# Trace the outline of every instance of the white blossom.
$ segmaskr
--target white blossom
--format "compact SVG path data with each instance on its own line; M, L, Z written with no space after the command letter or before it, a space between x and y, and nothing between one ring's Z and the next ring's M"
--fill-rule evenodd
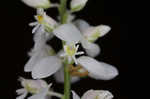
M118 71L117 68L116 68L113 66L103 62L100 62L90 57L86 56L82 56L77 59L77 60L80 65L89 72L88 76L95 79L102 80L108 80L112 79L118 75Z
M66 52L62 55L60 56L65 57L69 58L68 59L68 62L69 64L72 63L72 59L76 64L78 64L75 56L77 55L81 55L85 53L82 51L78 52L79 45L71 44L66 44L65 46L64 44L64 50Z
M84 93L84 94L81 98L73 91L72 90L73 95L73 99L113 99L113 97L112 93L108 92L110 91L102 90L88 90L88 91Z
M45 8L45 9L50 7L51 5L50 0L22 0L22 2L23 2L27 5L34 8Z
M40 8L38 9L37 10L37 16L36 14L35 19L38 21L30 23L29 25L31 26L35 26L32 31L32 33L35 33L40 27L42 28L38 31L44 32L48 32L51 33L52 32L55 27L56 29L57 24L58 25L56 21L47 15L45 11L44 13L44 9Z
M61 66L62 65L61 60L57 57L52 55L56 55L55 54L54 50L50 46L46 44L46 41L50 38L46 38L48 37L43 33L39 32L37 33L35 33L34 38L35 45L34 46L30 53L29 52L30 57L29 61L26 64L24 68L24 69L26 72L30 72L32 73L32 77L37 79L38 78L43 78L51 75L57 71Z
M80 19L74 22L74 24L78 27L81 32L83 36L82 40L81 41L83 47L86 51L88 55L92 57L96 57L101 51L100 47L96 44L94 43L99 37L103 37L105 35L109 32L111 28L110 27L105 25L101 25L94 27L95 26L91 26L85 21Z
M74 12L82 10L86 4L88 0L72 0L70 5L71 7L71 11Z
M16 90L16 91L19 96L15 99L25 99L25 98L29 92L30 93L33 95L27 98L30 99L45 99L46 96L51 85L50 83L49 85L43 80L34 80L21 78L19 79L21 82L21 84L23 88Z
M49 38L49 35L47 38L47 34L39 32L38 32L34 34L34 43L35 43L33 48L29 53L30 58L28 62L25 64L24 71L27 72L31 72L37 63L44 58L49 56L54 55L55 52L54 51L52 47L46 44L46 42Z

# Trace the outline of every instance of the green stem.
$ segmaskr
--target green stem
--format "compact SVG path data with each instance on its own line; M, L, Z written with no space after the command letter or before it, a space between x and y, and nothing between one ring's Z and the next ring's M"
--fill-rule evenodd
M61 21L61 23L64 24L66 23L66 11L67 7L66 9L67 1L68 0L60 0L60 4L59 11L61 19L60 17Z
M70 99L70 88L71 90L70 81L70 75L69 70L68 63L66 60L64 63L64 99ZM67 6L67 0L60 0L60 4L59 11L60 16L61 24L65 24L66 23L67 15L67 9L66 4ZM64 43L66 42L62 41L62 45L66 44Z
M70 86L71 88L70 83L70 75L69 71L68 64L64 64L64 99L70 99Z

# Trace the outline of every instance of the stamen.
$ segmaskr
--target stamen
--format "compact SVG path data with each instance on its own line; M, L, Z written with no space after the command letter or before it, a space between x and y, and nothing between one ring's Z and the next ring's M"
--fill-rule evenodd
M71 76L75 76L84 77L88 75L90 73L87 71L83 72L82 73L80 72L71 72Z
M77 71L80 69L82 69L82 65L81 67L80 65L76 66L71 65L69 66L70 70L69 68L70 72Z
M80 69L83 69L83 67L79 65L77 66L70 65L69 68L69 69L71 76L75 76L84 77L88 75L90 73L86 70L83 72L79 72Z

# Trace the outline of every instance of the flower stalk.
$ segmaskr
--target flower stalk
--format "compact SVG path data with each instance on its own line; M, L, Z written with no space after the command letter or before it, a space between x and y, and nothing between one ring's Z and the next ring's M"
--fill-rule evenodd
M70 79L69 66L67 65L69 65L67 61L65 61L64 64L64 99L70 99L70 87L71 89L70 83ZM59 11L60 16L61 24L65 24L66 22L67 16L66 12L67 10L66 6L67 2L67 0L60 0L60 4ZM62 45L66 44L64 43L66 42L62 41Z
M71 89L70 82L70 77L69 68L67 67L69 67L67 63L67 61L64 65L64 99L70 99L70 87Z
M61 24L65 24L66 22L66 16L67 18L66 14L66 10L67 0L60 0L59 15L60 13Z

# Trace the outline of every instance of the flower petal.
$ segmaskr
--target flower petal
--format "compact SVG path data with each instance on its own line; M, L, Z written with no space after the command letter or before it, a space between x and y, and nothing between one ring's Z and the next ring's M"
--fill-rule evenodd
M38 62L44 58L49 56L53 54L50 53L51 50L53 50L51 47L47 46L43 46L43 48L41 47L43 49L34 48L29 54L31 57L27 63L25 64L24 71L27 72L31 72L33 68L36 64Z
M36 64L32 71L32 77L35 79L40 78L44 78L50 76L55 73L58 69L60 69L62 65L61 61L58 57L54 56L49 56L45 58L44 58L40 61L37 63Z
M107 34L111 29L112 28L106 25L101 25L95 28L98 28L100 33L100 37L101 37Z
M97 44L91 43L89 43L89 47L85 49L88 55L92 57L95 57L100 54L101 49L100 48Z
M73 98L74 99L80 99L80 97L73 91L72 90Z
M105 80L109 80L112 79L118 75L118 70L114 67L111 65L101 62L98 61L90 57L86 56L83 56L77 59L79 64L84 67L84 68L88 70L90 78L91 77L97 79Z
M48 0L22 0L22 2L23 2L27 5L34 8L49 8L50 6L50 1Z
M84 33L85 30L91 26L85 21L81 19L79 19L75 21L74 24L78 27L82 34L83 33Z
M113 96L109 91L103 90L88 90L87 93L86 91L82 97L82 99L112 99L113 97Z
M28 93L25 89L24 93L23 93L19 96L15 98L17 99L26 99L24 98L26 97Z
M76 43L80 41L82 37L82 36L79 30L72 24L65 24L63 25L62 25L55 29L53 32L58 38L65 41L69 43Z
M34 96L32 96L27 99L45 99L50 87L53 85L51 84L49 84L48 87L42 89L42 91L38 93L33 95Z
M81 42L81 43L83 47L86 51L87 54L92 57L96 57L99 53L100 54L101 49L100 48L98 45L87 41L88 40L83 39Z
M64 83L64 68L62 68L54 74L55 80L59 83ZM71 83L74 83L80 80L80 78L78 77L71 77Z
M23 88L19 89L17 89L16 92L19 96L20 95L26 92L27 91Z

